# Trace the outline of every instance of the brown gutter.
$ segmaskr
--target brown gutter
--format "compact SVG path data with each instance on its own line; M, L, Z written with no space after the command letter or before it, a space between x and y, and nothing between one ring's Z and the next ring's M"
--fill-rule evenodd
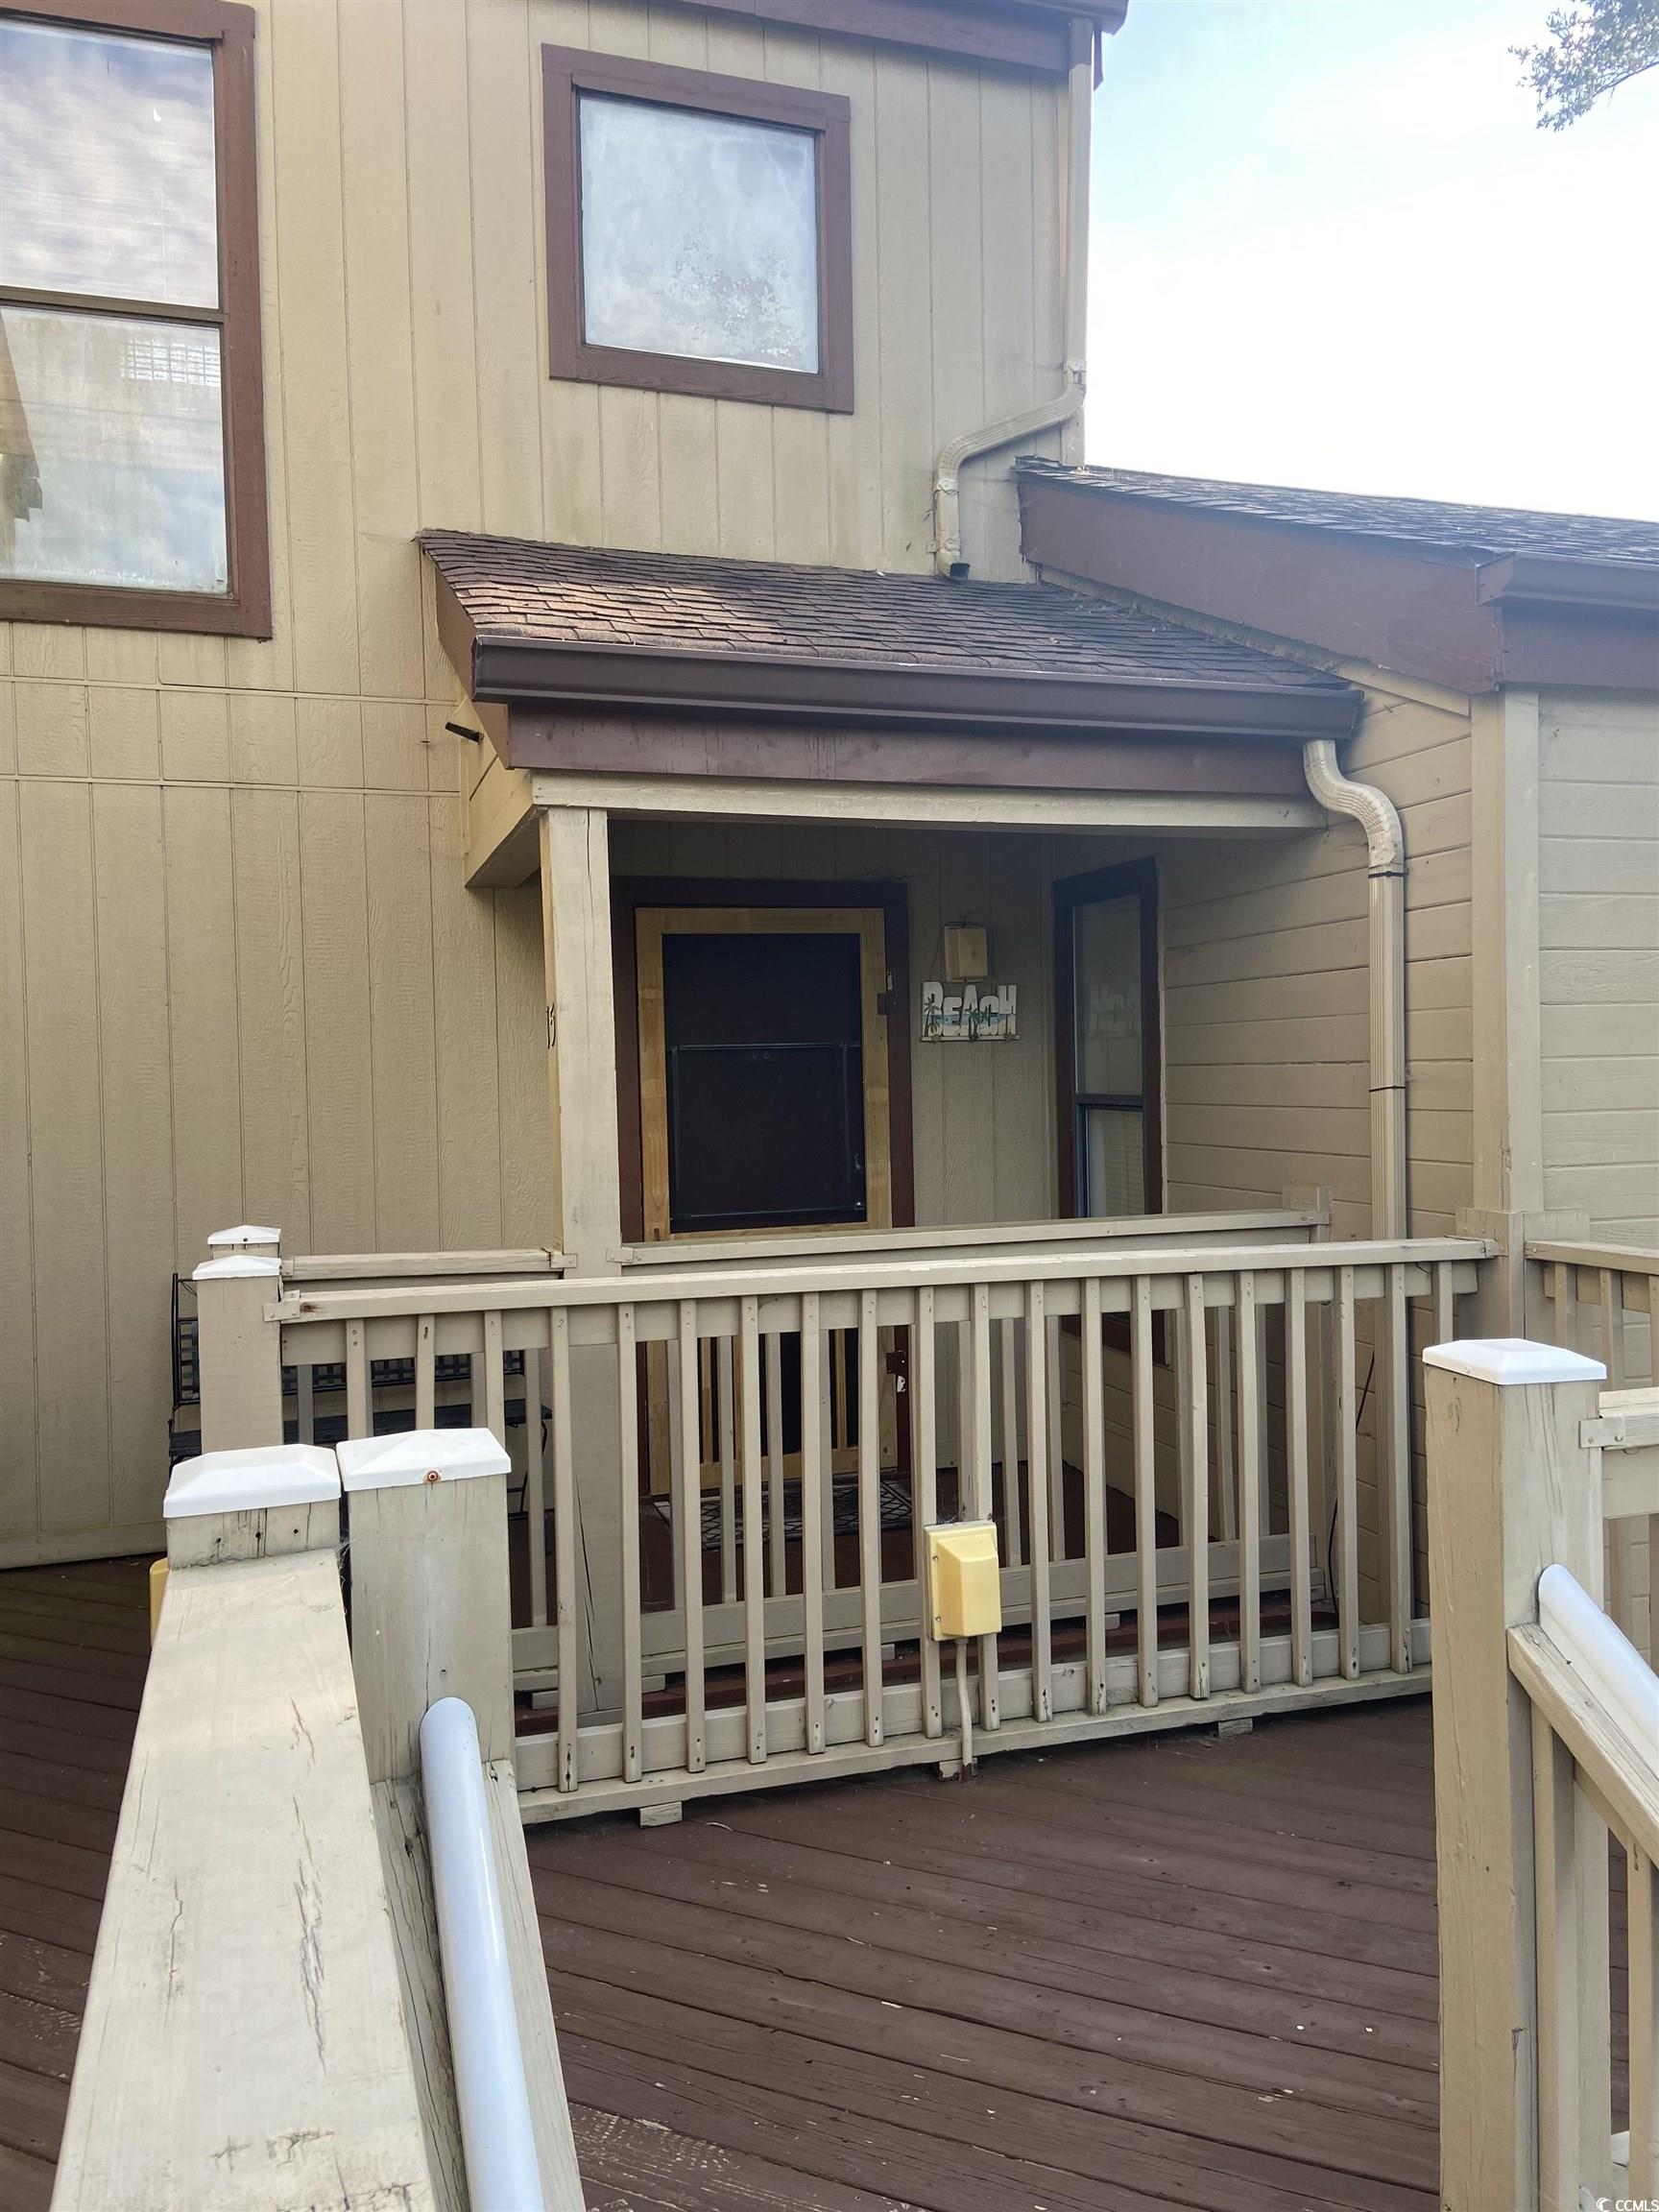
M1240 739L1346 737L1354 725L1359 695L1346 686L1204 685L1018 674L996 669L957 670L824 659L811 661L626 645L603 646L473 634L469 661L455 658L457 623L440 622L457 669L469 668L471 697L495 703L879 724L1010 725L1050 731L1150 730Z
M1647 613L1659 612L1659 566L1646 566L1636 563L1516 553L1485 563L1477 568L1475 596L1478 602L1540 602L1567 607Z

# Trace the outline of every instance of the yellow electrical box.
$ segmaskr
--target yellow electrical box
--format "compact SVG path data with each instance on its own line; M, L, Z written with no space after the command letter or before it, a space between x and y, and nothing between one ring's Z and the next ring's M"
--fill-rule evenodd
M932 1638L936 1641L994 1634L1001 1627L999 1575L995 1524L989 1522L939 1525L927 1529Z

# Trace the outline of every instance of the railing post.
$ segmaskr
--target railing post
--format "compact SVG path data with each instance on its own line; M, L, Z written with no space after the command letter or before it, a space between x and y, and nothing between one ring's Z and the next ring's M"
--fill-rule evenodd
M446 1695L460 1698L473 1709L484 1761L511 1760L515 1749L505 1481L511 1461L489 1431L418 1431L342 1442L337 1451L348 1511L352 1658L370 1782L404 1779L420 1772L419 1729L429 1706Z
M1516 1338L1453 1342L1427 1351L1429 1519L1433 1617L1433 1683L1441 2051L1441 2201L1445 2212L1534 2212L1538 2200L1538 2107L1532 1746L1527 1700L1508 1671L1506 1630L1537 1620L1537 1579L1546 1565L1561 1563L1593 1594L1601 1588L1600 1497L1591 1454L1579 1443L1579 1423L1596 1415L1602 1367L1577 1355ZM1606 2136L1609 2098L1585 2098ZM1599 1941L1603 1959L1607 1940L1604 1902ZM1593 1903L1583 1935L1596 1944Z
M214 1234L208 1238L209 1260L194 1270L198 1313L198 1371L200 1382L203 1454L283 1443L280 1328L265 1318L265 1307L280 1295L279 1234L276 1229L243 1226Z
M1465 1318L1483 1339L1524 1334L1545 1342L1555 1342L1553 1317L1545 1292L1542 1270L1526 1261L1527 1242L1587 1237L1590 1217L1580 1211L1524 1213L1464 1208L1456 1215L1456 1234L1497 1242L1499 1254L1480 1264L1478 1289L1464 1307Z

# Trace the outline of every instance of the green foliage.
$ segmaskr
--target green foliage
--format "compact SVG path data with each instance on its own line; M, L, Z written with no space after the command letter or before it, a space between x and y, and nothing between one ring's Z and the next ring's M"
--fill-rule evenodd
M1559 131L1588 112L1599 98L1647 69L1659 65L1659 0L1583 0L1583 4L1555 9L1547 16L1548 43L1510 50L1527 67L1522 83L1530 84L1538 99L1538 128Z

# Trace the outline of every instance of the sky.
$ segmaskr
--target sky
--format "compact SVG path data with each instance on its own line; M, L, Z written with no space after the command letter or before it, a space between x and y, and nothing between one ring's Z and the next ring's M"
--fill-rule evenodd
M1108 42L1094 108L1088 459L1106 466L1659 519L1659 70L1625 86L1563 133L1539 131L1510 46L1539 37L1550 0L1131 0L1125 27Z

